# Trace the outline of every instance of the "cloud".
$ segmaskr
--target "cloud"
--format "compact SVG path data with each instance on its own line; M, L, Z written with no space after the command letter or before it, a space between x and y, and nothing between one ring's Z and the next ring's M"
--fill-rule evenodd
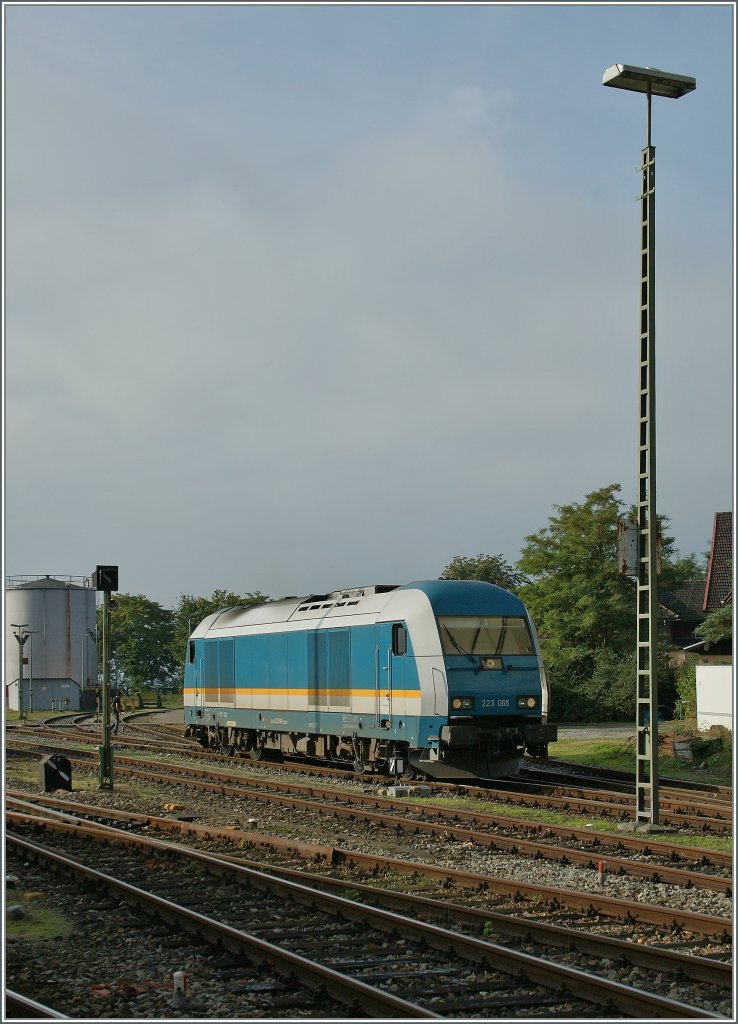
M7 376L7 513L13 572L57 569L60 549L76 563L125 559L128 579L155 580L155 593L205 592L218 586L288 593L374 580L437 575L454 554L488 550L516 558L524 536L543 526L553 504L570 502L613 480L635 481L637 208L583 183L573 153L570 179L539 164L539 142L530 134L530 101L515 82L502 88L470 78L418 79L413 102L397 103L359 124L347 123L351 102L330 104L325 80L306 99L293 90L298 117L284 120L290 93L283 82L280 104L252 92L233 59L219 65L198 95L185 71L186 57L165 61L164 86L135 71L155 68L155 49L109 73L85 53L81 40L73 60L14 70L8 127L6 363ZM702 273L685 270L688 286L663 290L665 347L658 366L666 403L699 393L714 431L723 430L728 402L713 399L694 373L695 336L708 366L725 364L726 285L707 255ZM679 477L679 453L699 460L706 441L686 415L665 412L664 466ZM659 274L670 281L684 257L667 245L659 257ZM351 81L356 96L384 76L363 68Z

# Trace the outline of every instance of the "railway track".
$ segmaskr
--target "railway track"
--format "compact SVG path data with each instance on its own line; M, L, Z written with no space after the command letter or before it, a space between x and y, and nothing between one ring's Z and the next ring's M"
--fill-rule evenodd
M180 786L226 794L236 799L279 804L299 812L329 815L350 820L360 818L376 828L402 830L411 836L420 834L474 844L495 852L511 851L518 855L577 865L597 871L601 862L603 871L688 887L699 887L730 895L732 890L731 854L686 848L630 835L617 835L528 822L480 812L443 808L424 801L398 800L350 790L291 783L249 774L247 778L200 767L189 768L120 757L115 761L118 774L166 785L176 782ZM73 766L94 770L94 755L78 753L69 758Z
M64 1015L43 1004L24 996L6 987L5 994L5 1020L18 1019L65 1019Z
M527 766L518 778L475 785L431 782L433 792L463 794L504 804L605 818L621 823L634 819L635 783L622 778L624 773L600 773L590 777L575 769L583 766L566 765L566 771ZM687 783L683 787L675 780L660 780L660 820L663 825L710 834L732 835L732 790L712 786L698 791ZM196 743L183 737L168 737L163 742L160 728L137 726L114 738L115 746L120 749L142 748L172 754L182 753L195 759L234 763L233 758L204 750ZM51 739L62 735L70 741L91 742L89 735L98 736L88 718L88 726L76 725L73 729L57 726L33 731L38 743L42 735ZM353 774L341 769L280 762L280 770L325 777L356 778ZM248 759L236 759L235 763L249 763ZM585 789L585 781L598 788Z
M720 1016L708 1007L725 984L725 965L699 964L699 958L673 958L671 968L692 971L706 987L699 1007L654 994L560 963L409 916L417 914L417 899L373 891L375 901L394 900L400 911L368 905L369 887L362 889L363 902L340 895L317 888L277 874L267 875L235 860L95 824L60 820L42 822L37 812L25 818L14 816L13 827L44 831L43 845L9 831L9 850L85 877L148 910L177 921L177 928L195 928L206 938L263 964L265 955L272 964L287 954L290 972L297 970L293 957L299 957L300 980L311 987L322 984L331 998L375 1016L498 1016L511 1011L518 1016L532 1008L549 1016L599 1017L605 1015L683 1018ZM423 909L431 917L462 915L477 931L481 918L460 907L439 907L435 901L425 900ZM506 922L487 911L484 924L502 932ZM652 970L662 972L669 957L655 950ZM548 933L547 944L564 941L562 930ZM608 960L622 953L616 944L607 948ZM650 952L642 946L637 952L645 966ZM172 902L173 893L180 900L188 892L187 906ZM68 844L83 858L69 856ZM508 921L508 930L526 926ZM275 942L281 954L263 944ZM193 887L193 864L199 867Z
M305 843L168 817L146 815L35 797L29 799L11 791L7 795L6 819L11 823L39 814L39 825L51 814L70 813L76 822L85 817L106 824L112 822L123 823L129 831L129 842L135 843L142 829L155 829L192 837L195 843L203 841L208 849L233 848L263 850L270 861L275 854L284 855L291 865L296 856L310 863L322 862L327 870L359 872L364 877L380 877L387 874L413 879L421 878L435 886L439 893L483 893L487 905L492 899L513 909L525 904L527 913L562 918L578 927L589 928L592 918L599 917L627 930L637 925L642 929L654 929L663 936L682 935L702 936L714 942L729 943L733 926L728 918L627 900L589 891L582 892L470 872L435 863L426 863L322 844Z
M591 784L595 788L611 788L623 787L629 790L634 784L634 774L621 771L595 767L585 764L557 759L532 759L523 767L523 774L542 779L556 781L559 775L567 782L578 781L585 785ZM701 797L708 795L725 802L732 803L733 788L693 780L686 780L660 776L660 786L695 793Z

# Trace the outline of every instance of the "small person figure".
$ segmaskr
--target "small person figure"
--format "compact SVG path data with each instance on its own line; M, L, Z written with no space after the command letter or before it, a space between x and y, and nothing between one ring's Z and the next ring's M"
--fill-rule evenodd
M121 694L116 691L112 704L112 709L115 720L113 731L114 734L117 734L121 725L122 703Z

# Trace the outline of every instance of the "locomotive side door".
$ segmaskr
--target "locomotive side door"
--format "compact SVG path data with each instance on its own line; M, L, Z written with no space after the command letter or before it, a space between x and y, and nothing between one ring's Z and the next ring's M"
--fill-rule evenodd
M405 670L405 655L407 648L407 639L403 623L378 623L375 667L378 696L377 706L378 710L378 723L380 727L389 729L392 724L392 715L396 708L396 699L401 692L404 696Z
M203 663L203 658L202 649L198 654L194 640L188 640L188 667L189 684L192 688L192 704L199 708L204 708L205 702Z

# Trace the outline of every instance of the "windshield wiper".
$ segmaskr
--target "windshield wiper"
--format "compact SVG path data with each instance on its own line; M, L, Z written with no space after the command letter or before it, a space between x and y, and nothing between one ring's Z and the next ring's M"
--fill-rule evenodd
M449 630L447 626L444 625L444 629L453 645L460 653L468 658L472 663L476 663L474 657L467 651L463 649L454 637Z

